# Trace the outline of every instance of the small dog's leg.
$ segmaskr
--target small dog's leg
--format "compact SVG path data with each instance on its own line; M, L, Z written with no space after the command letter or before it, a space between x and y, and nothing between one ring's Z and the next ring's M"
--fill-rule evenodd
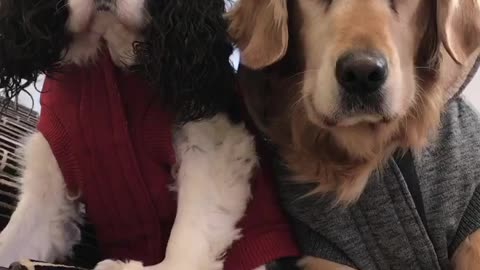
M236 126L230 123L225 116L219 115L211 119L189 123L182 127L175 137L175 146L177 158L180 165L177 173L178 206L177 214L168 244L165 260L157 265L145 267L146 270L223 270L223 256L232 243L241 236L240 231L236 226L244 214L251 194L249 181L257 163L257 159L253 139L243 126ZM144 268L140 262L124 262L108 260L101 262L95 270L140 270Z
M176 219L169 240L165 260L158 268L165 269L185 269L210 270L223 269L223 258L224 254L233 242L240 237L240 230L235 226L245 213L250 194L250 185L249 181L257 161L253 139L242 125L235 126L223 115L218 115L211 119L188 123L176 134L175 139L176 153L180 166L177 179L178 197L178 207Z
M480 270L480 229L475 232L466 239L464 241L459 247L455 253L453 257L453 264L455 270Z
M130 261L126 262L115 260L105 260L101 262L95 267L95 270L145 270L145 269L142 263L137 261Z
M251 194L249 181L257 162L253 138L242 125L235 126L223 115L218 115L211 119L188 123L176 135L176 151L180 164L177 180L178 190L178 208L175 223L170 236L165 259L162 269L183 269L212 270L223 269L223 256L232 243L241 236L240 231L236 226L244 214Z
M80 240L80 231L77 225L80 220L80 214L77 203L68 198L63 177L47 141L39 132L31 136L26 144L24 153L26 169L21 180L21 193L18 205L9 223L0 235L0 265L6 267L16 261L23 259L31 259L49 262L62 259L69 255L74 244Z

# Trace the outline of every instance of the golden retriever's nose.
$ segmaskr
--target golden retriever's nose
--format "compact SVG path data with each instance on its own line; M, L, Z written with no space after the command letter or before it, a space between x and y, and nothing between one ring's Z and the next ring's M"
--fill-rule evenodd
M349 52L341 56L336 63L336 75L338 83L343 87L346 92L353 94L366 94L380 91L386 80L388 75L388 66L387 61L384 56L379 53L372 51L358 51L354 52Z

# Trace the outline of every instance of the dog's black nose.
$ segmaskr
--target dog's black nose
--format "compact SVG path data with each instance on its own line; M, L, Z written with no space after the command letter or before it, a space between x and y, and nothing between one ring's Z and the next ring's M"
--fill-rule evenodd
M339 58L336 64L336 75L338 83L348 92L354 94L365 94L380 91L388 76L388 68L387 59L379 53L372 51L359 51L357 52L350 52L343 55Z

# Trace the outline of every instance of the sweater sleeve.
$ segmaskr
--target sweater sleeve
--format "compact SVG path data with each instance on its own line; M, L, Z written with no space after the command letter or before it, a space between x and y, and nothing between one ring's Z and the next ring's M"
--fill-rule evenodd
M468 236L472 234L476 231L480 229L480 186L478 186L475 191L466 209L458 227L456 234L454 238L449 247L449 256L452 257L457 249Z
M72 131L74 129L65 125L78 119L71 116L75 115L76 102L76 96L69 94L75 91L61 91L65 89L58 85L62 82L47 78L44 84L43 91L41 95L41 104L42 108L37 126L37 130L45 137L49 144L62 172L65 181L69 190L73 194L77 193L80 189L78 180L80 174L78 162L74 155L74 148L78 146L72 144L68 130Z
M448 248L449 257L451 258L457 249L467 237L480 229L480 171L479 167L480 147L480 139L478 132L480 128L480 118L477 112L469 102L460 97L452 101L449 111L452 115L447 127L452 131L448 133L444 130L443 133L449 134L448 138L453 142L451 148L447 148L448 144L442 141L443 148L450 149L448 153L449 161L455 163L455 168L462 172L456 177L456 181L462 185L462 190L467 192L459 193L457 196L466 203L466 207L462 208L463 214L459 219L458 226L452 239L450 240Z

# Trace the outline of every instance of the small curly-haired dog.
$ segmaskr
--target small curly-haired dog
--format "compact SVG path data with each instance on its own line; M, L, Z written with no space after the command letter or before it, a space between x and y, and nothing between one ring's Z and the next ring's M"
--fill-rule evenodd
M250 179L257 162L253 139L235 116L234 71L228 60L233 50L226 33L226 23L223 18L225 4L223 0L199 1L164 0L160 1L128 0L0 0L0 87L7 98L12 99L36 81L39 75L44 74L53 78L67 65L88 66L107 50L116 65L126 71L140 74L158 92L158 96L174 114L179 127L175 132L175 149L179 167L177 172L178 210L174 226L169 239L166 256L163 262L149 269L223 269L224 254L234 241L242 236L236 224L244 214L250 195ZM0 234L0 265L7 266L14 261L25 258L51 262L65 258L70 254L75 243L80 239L78 225L82 223L78 201L68 193L49 145L41 133L35 133L29 139L25 148L25 169L22 179L22 192L18 206L5 230ZM139 269L143 264L135 262L126 263L108 260L96 266L100 270Z

